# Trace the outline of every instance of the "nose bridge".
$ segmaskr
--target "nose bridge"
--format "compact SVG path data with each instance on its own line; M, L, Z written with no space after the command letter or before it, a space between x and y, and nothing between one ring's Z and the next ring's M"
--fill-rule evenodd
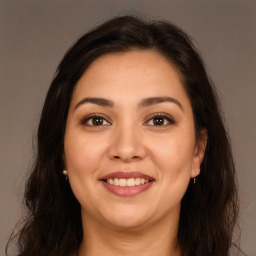
M110 153L112 158L119 158L125 161L127 161L144 158L145 152L143 140L143 139L139 125L134 122L130 120L123 120L123 122L118 123L112 133L111 140Z

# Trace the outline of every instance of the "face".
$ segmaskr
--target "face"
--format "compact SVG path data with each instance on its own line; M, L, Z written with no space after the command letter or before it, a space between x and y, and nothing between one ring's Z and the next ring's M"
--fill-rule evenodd
M124 228L130 228L149 225L158 222L172 219L178 222L181 201L190 180L199 174L202 159L205 146L205 140L196 140L193 116L191 105L184 89L177 69L161 55L152 51L132 51L125 53L109 54L96 59L85 72L75 87L72 97L67 120L64 142L64 158L71 188L81 205L83 222L89 219L96 221L102 225Z

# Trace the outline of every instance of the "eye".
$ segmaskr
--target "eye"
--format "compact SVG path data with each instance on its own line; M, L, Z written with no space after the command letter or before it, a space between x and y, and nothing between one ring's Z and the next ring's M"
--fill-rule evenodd
M175 122L173 118L171 116L159 113L157 113L150 117L149 121L147 121L147 125L156 126L165 126L171 124L175 124Z
M82 119L81 123L82 125L93 126L106 126L111 125L110 122L107 121L103 116L96 114L91 114Z

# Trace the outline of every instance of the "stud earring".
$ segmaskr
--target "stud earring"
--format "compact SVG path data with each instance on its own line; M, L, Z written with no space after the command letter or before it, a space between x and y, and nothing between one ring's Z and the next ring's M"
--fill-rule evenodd
M68 172L65 168L62 172L62 174L66 176L66 181L68 179L67 174L68 176Z

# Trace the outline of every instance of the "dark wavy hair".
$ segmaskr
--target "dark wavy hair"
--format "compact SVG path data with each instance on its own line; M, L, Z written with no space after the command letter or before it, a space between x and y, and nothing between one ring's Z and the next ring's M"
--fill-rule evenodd
M201 165L201 172L197 179L196 184L190 183L182 200L178 232L178 243L183 256L228 256L233 245L233 235L237 220L238 212L238 202L235 169L229 139L222 118L214 86L207 74L203 62L193 44L192 40L179 28L169 22L156 20L149 21L133 16L122 16L110 20L95 28L80 38L66 54L59 65L46 97L41 116L37 137L37 149L36 156L32 171L26 184L24 201L27 209L27 215L16 235L19 254L23 256L44 256L48 255L61 256L67 256L76 255L83 236L82 230L80 206L62 172L64 166L62 161L64 135L68 109L74 88L79 79L94 60L105 54L130 51L134 49L156 51L176 66L182 77L184 87L192 105L197 136L203 128L208 131L208 141L204 159Z

